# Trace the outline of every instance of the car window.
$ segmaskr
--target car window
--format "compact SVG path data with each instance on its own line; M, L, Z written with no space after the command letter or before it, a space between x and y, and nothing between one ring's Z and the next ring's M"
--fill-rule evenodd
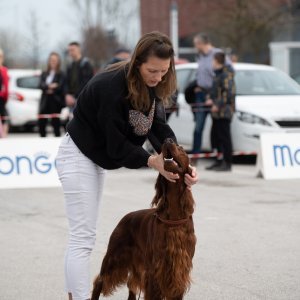
M300 87L289 77L285 74L280 71L270 70L237 70L235 76L236 87L238 95L296 95L300 94Z
M18 78L16 82L17 82L17 86L21 88L32 89L39 89L40 83L40 76L34 75L32 76L26 76Z
M293 75L292 77L299 85L300 83L300 74L295 74L297 75Z
M179 90L179 92L184 92L185 89L190 81L191 73L192 73L192 69L177 69L176 72L177 82L177 86Z

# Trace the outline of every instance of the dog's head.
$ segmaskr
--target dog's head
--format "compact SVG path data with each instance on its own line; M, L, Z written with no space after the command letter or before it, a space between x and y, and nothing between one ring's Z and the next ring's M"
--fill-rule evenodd
M189 164L189 158L187 154L182 147L176 144L173 140L169 138L170 139L166 139L162 147L162 151L164 160L164 168L165 170L170 172L177 173L180 175L182 175L186 173L191 173L191 170Z
M179 174L180 178L175 184L171 184L172 187L178 189L180 195L184 191L188 192L188 197L181 197L181 201L186 200L184 207L188 202L190 205L189 213L193 211L193 199L191 193L185 187L184 175L187 173L191 175L192 170L189 164L189 158L187 154L182 147L178 145L171 139L166 139L162 147L162 152L164 160L164 169L170 172ZM159 173L155 187L156 193L152 202L152 206L157 206L157 210L164 210L166 203L166 195L168 188L168 181ZM188 199L191 201L187 201Z

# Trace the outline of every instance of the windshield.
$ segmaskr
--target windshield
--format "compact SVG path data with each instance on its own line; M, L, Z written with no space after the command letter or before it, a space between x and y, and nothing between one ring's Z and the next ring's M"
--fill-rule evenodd
M285 74L280 71L270 70L236 70L235 78L237 93L239 95L300 95L300 86L289 77Z
M34 75L32 76L27 76L21 77L17 79L17 86L21 88L32 89L39 89L40 87L40 76Z

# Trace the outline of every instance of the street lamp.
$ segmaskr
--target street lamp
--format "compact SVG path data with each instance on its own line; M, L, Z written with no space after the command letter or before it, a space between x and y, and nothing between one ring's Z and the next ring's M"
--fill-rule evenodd
M178 6L176 1L172 1L172 3L170 9L170 31L171 41L172 41L175 53L175 58L178 58L179 56L179 52L178 33Z

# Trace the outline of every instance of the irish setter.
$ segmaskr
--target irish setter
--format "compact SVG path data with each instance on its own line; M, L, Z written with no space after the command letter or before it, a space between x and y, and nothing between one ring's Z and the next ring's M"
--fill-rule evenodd
M191 284L190 274L192 267L192 259L194 254L196 241L192 216L194 209L194 200L191 192L184 183L184 175L191 172L189 165L189 159L182 147L177 145L169 138L163 145L162 150L164 158L164 166L165 170L179 174L180 177L175 184L168 181L159 174L156 184L156 194L152 202L152 208L132 212L123 217L111 235L108 246L107 252L102 262L100 273L95 279L91 300L98 300L101 293L105 296L109 296L121 285L127 283L129 290L128 300L134 300L139 293L144 292L144 300L181 300Z

